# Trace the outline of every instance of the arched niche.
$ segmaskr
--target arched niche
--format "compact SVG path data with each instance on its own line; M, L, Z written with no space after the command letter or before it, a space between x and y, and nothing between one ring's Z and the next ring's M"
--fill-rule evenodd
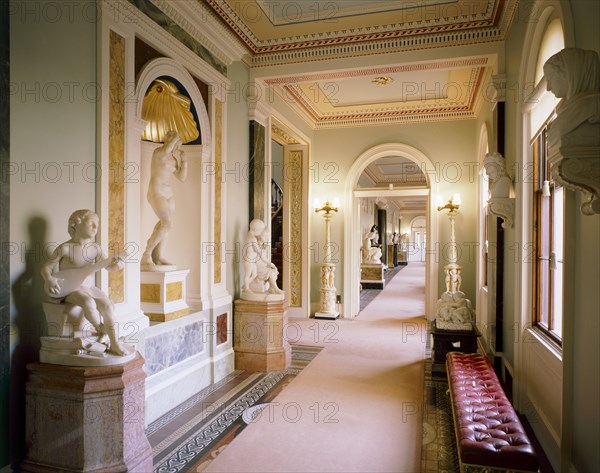
M433 242L438 240L438 229L434 197L437 192L437 184L431 175L436 171L433 162L421 151L411 146L400 143L386 143L371 148L358 156L348 172L345 190L345 208L348 209L344 219L344 318L352 318L358 313L360 305L359 293L360 269L360 261L358 249L361 245L360 224L360 208L359 197L364 196L356 188L360 175L369 164L380 158L400 155L408 158L419 166L425 175L427 183L427 189L420 190L428 195L426 216L429 235L426 248L425 315L432 320L434 313L434 309L437 298L438 276L438 263L436 258L429 256L434 254ZM377 193L388 196L400 195L404 191L400 189L388 190L382 189Z
M142 140L141 136L146 124L142 117L142 110L145 94L154 81L159 78L172 78L184 88L196 110L200 135L202 141L202 145L181 145L188 162L188 174L185 182L180 182L173 176L171 183L175 201L174 226L169 235L166 244L165 256L180 269L190 269L187 281L187 301L192 310L201 310L210 306L209 300L211 285L213 265L212 259L203 263L202 250L202 242L212 241L211 236L214 225L210 218L213 201L213 173L206 172L213 157L212 135L208 112L201 94L192 76L183 66L168 58L159 58L151 61L143 68L138 77L136 91L136 108L135 112L139 130L137 136L140 141L140 199L139 204L140 226L140 255L144 250L152 229L158 220L147 200L148 183L150 178L150 166L153 152L160 144Z

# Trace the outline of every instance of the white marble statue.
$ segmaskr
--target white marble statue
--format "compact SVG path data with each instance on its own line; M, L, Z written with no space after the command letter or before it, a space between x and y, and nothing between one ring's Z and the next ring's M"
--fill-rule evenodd
M408 233L403 233L400 238L400 243L401 251L407 251L409 240L410 237Z
M462 280L460 273L460 270L456 267L451 267L446 270L445 283L446 287L446 291L450 293L459 292Z
M445 292L437 302L435 322L438 329L447 330L473 330L474 312L470 300L466 298L465 294L459 290L455 292Z
M496 152L486 153L483 162L489 181L489 198L509 198L513 192L511 177L507 173L505 159L500 153Z
M250 222L249 229L244 242L243 252L244 281L241 298L247 300L282 300L284 296L284 292L278 288L276 280L278 275L278 271L276 267L270 260L270 254L271 250L270 245L268 228L262 220L255 219Z
M163 271L176 269L174 265L166 260L164 256L164 248L168 234L173 225L173 218L175 207L174 194L170 182L173 175L182 182L186 180L188 164L184 154L180 149L181 139L175 131L170 131L166 134L164 144L155 149L152 156L151 173L147 196L148 200L159 220L155 226L149 239L141 260L141 270L146 271Z
M398 244L400 240L399 235L397 232L394 232L391 239L393 245L397 245Z
M125 253L108 259L95 239L99 224L99 216L91 210L84 209L73 212L68 221L68 231L71 238L59 245L42 265L41 274L45 282L44 288L52 303L45 303L44 308L49 324L49 329L58 328L58 335L62 334L63 327L51 327L50 320L58 320L52 313L57 313L62 319L57 323L65 325L64 316L73 305L80 307L85 318L96 332L88 331L84 334L73 334L70 346L77 347L75 355L91 354L96 357L103 357L105 351L112 355L124 357L133 353L132 348L118 340L112 302L104 292L95 286L95 272L102 268L112 271L123 270ZM85 365L85 362L75 363Z
M367 264L381 264L381 259L382 251L378 244L378 229L376 225L373 225L370 230L365 236L363 240L363 259L362 263Z
M580 140L584 139L591 139L593 145L598 145L598 138L597 127L590 127L584 126L572 140L568 140L567 136L583 125L596 124L600 122L600 70L598 54L594 51L575 48L566 48L550 57L543 66L544 73L547 83L547 89L557 97L563 99L556 109L557 117L551 124L548 131L548 143L551 148L562 140L564 144L584 145Z

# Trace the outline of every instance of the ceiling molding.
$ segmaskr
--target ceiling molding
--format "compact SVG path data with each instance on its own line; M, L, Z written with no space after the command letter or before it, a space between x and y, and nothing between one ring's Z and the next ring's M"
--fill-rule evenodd
M384 67L374 67L359 69L321 72L308 74L289 75L263 79L264 85L269 86L299 114L314 129L338 128L360 126L473 119L477 117L478 108L482 102L482 84L491 63L489 56L476 57L408 64L397 64ZM332 82L365 78L371 82L371 77L389 74L419 73L428 71L459 71L467 82L460 83L460 100L451 100L447 98L439 98L435 100L423 100L419 102L412 100L403 101L397 98L388 98L381 103L371 101L367 104L359 104L330 107L332 97L327 97L325 93L303 93L302 85L310 84L309 89L314 91L320 81ZM450 86L455 84L449 80L444 86Z
M252 53L251 64L256 67L333 59L441 47L500 41L504 40L513 18L518 0L491 0L478 2L457 0L448 5L441 4L431 5L426 2L412 3L413 7L407 9L406 2L387 2L398 6L390 7L384 18L367 26L359 26L340 15L327 23L326 18L302 22L296 25L276 26L268 12L260 12L260 7L255 2L233 2L229 0L204 0ZM259 15L249 15L242 7L254 7ZM368 19L377 17L364 12L361 17ZM319 28L306 28L307 24L318 24ZM475 14L476 7L483 11ZM296 4L297 9L303 4ZM266 36L262 40L259 35Z

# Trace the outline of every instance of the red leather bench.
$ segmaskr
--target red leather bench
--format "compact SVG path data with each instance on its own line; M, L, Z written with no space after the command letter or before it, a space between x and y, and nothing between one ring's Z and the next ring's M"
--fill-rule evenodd
M528 437L517 415L505 394L490 362L485 356L478 354L467 354L456 352L449 352L446 357L447 374L450 390L461 473L488 472L537 472L539 467L536 454Z

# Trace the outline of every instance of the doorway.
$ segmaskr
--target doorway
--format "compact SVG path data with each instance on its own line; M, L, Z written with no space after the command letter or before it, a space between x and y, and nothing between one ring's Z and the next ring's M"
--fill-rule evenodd
M427 241L427 229L425 216L419 216L412 219L411 226L410 238L408 246L408 262L425 262L425 258Z
M344 311L342 315L345 318L353 318L358 314L360 307L360 253L357 249L361 246L360 223L360 197L415 195L424 196L426 200L425 209L425 215L427 235L421 238L425 254L425 315L429 318L433 317L437 298L438 274L438 263L435 258L429 257L433 250L431 242L436 240L438 231L435 204L433 197L437 192L437 184L435 179L430 179L429 173L435 173L435 167L430 159L423 153L414 147L400 143L387 143L373 147L359 156L349 170L346 181L344 205L346 209L344 221L344 293L343 297ZM425 176L425 184L419 187L396 188L394 185L384 188L370 190L357 187L361 175L368 165L381 158L390 156L402 156L409 159L412 163L422 171Z

